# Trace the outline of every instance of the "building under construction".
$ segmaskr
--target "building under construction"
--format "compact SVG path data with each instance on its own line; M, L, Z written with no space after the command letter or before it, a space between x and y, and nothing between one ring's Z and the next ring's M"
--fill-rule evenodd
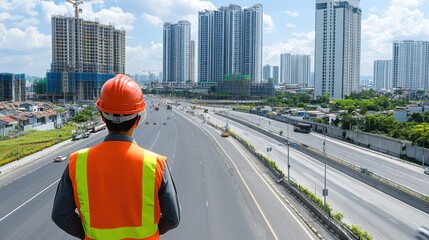
M111 25L106 25L93 21L85 21L77 17L54 16L51 18L52 24L52 60L51 69L47 74L47 96L52 100L65 99L68 101L87 100L92 100L97 98L102 85L116 74L123 74L125 71L125 31L116 29Z

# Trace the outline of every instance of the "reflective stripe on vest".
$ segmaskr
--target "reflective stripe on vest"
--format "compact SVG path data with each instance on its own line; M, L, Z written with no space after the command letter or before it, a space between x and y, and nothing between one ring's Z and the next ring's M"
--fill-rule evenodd
M140 239L149 237L157 233L158 227L154 222L154 203L155 181L156 163L157 165L156 155L145 153L143 164L142 189L142 225L139 227L125 227L110 229L100 229L91 227L91 216L89 206L89 198L87 176L87 156L90 149L83 149L78 152L76 163L76 180L78 200L80 204L80 211L83 228L88 238L108 240L129 238Z

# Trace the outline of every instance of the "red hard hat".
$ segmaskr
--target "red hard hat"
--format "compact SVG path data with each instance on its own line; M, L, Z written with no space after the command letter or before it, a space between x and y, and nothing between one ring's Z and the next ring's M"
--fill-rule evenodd
M102 112L113 114L126 115L135 114L140 112L144 110L146 105L144 100L142 90L135 81L128 76L121 74L117 74L114 78L110 79L102 86L100 95L98 100L96 103L97 108Z

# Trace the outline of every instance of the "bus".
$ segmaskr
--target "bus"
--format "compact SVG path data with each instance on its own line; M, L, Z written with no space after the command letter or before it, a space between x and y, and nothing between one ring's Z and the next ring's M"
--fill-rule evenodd
M311 131L311 124L304 123L298 122L294 127L294 132L306 133L310 133Z

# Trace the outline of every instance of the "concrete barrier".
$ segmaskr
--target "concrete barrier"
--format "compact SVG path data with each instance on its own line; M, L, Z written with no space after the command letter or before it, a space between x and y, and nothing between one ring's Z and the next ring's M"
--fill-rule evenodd
M429 204L428 197L398 184L390 180L365 171L354 165L329 155L326 155L319 151L303 144L297 144L297 150L322 162L326 162L326 164L358 180L403 202L424 212L429 214ZM244 121L224 114L216 113L221 116L237 122L274 139L280 142L287 142L285 138Z

